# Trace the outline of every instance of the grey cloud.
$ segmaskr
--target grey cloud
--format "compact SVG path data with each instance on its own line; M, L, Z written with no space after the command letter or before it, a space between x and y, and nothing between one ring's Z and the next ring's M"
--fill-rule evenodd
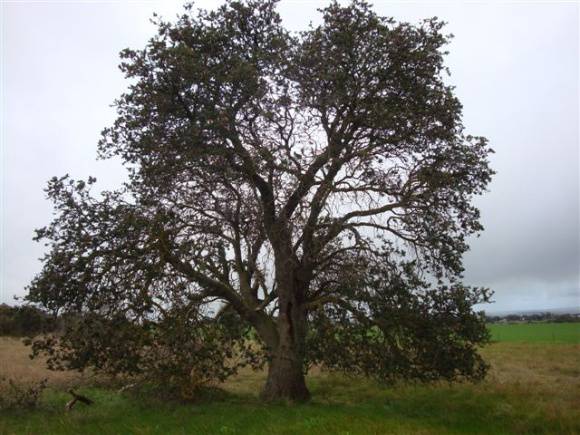
M381 14L412 22L435 15L448 22L447 30L455 35L447 61L452 74L449 78L464 106L464 117L467 133L487 136L496 152L491 163L498 172L487 195L477 199L486 231L472 242L466 261L466 281L472 284L490 286L496 290L494 309L528 309L580 305L579 149L578 124L578 3L488 3L480 4L394 3L377 1L374 8ZM147 21L154 10L171 19L182 9L178 0L152 3L9 3L3 5L2 157L1 168L2 192L0 266L0 302L10 301L13 294L23 295L25 286L39 269L43 247L31 241L34 228L48 224L52 208L44 199L43 188L50 177L67 173L77 178L96 175L101 188L116 187L125 175L117 162L95 162L96 146L100 130L115 118L111 104L127 85L117 68L119 51L126 47L142 47L155 28ZM285 23L293 30L305 29L309 22L320 20L316 9L328 2L288 0L279 5ZM215 6L216 2L195 2L199 6Z

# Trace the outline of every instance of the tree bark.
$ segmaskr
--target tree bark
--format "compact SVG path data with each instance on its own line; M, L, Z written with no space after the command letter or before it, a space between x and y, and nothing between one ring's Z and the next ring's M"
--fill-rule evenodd
M278 321L284 324L282 328L279 327L280 343L269 363L267 380L262 393L263 399L271 401L274 400L289 400L295 402L301 402L306 401L310 398L310 394L306 385L305 379L304 360L304 337L298 342L296 342L296 337L292 330L293 326L285 321Z
M262 392L262 398L266 400L288 400L296 402L302 402L308 400L310 396L305 380L305 352L307 324L307 317L304 303L304 295L309 284L309 276L302 273L301 265L294 252L287 221L279 221L276 226L269 229L269 237L274 248L277 292L278 296L277 341L276 346L270 353L267 381Z
M303 305L296 298L297 292L283 292L279 300L280 307L277 326L278 332L278 345L271 357L268 369L268 377L261 396L266 400L288 400L296 402L306 401L311 397L306 385L304 361L305 355L305 342L307 326L306 312Z
M302 361L298 361L291 355L285 354L277 354L269 364L267 381L262 392L262 398L267 401L284 400L288 400L294 402L303 402L309 400L310 393L306 385Z

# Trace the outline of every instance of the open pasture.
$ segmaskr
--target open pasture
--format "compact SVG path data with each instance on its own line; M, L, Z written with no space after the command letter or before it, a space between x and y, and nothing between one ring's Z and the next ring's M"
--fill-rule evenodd
M22 381L33 381L48 377L50 387L44 394L39 409L4 413L0 417L0 434L104 434L279 434L449 434L470 433L493 434L580 434L580 345L571 343L538 343L496 342L483 349L483 353L492 366L488 378L480 384L454 384L381 386L375 382L314 369L307 378L314 398L305 405L263 404L256 395L266 375L261 372L244 371L195 403L182 404L165 402L142 393L138 395L122 393L100 386L90 376L47 372L40 361L29 361L27 349L16 339L0 338L0 355L2 374ZM80 405L67 414L63 406L71 397L63 391L71 385L97 402L91 407Z
M580 344L580 323L559 323L538 322L534 323L497 323L489 325L493 341L504 342L537 343L559 343Z

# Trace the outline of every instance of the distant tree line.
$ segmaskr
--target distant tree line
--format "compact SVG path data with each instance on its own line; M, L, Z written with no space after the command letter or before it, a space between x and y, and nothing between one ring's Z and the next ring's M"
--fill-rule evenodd
M57 316L39 308L31 305L12 306L5 304L0 304L0 336L32 336L49 333L56 332L63 329L64 320L61 316ZM558 314L551 312L540 312L542 313L495 315L486 314L486 323L514 322L554 322L558 323L569 322L580 322L580 313L573 314L569 313Z
M61 321L58 317L36 307L30 305L12 306L5 304L0 304L0 335L5 336L33 336L56 331L60 326Z
M500 316L496 315L486 315L486 319L487 323L514 322L554 322L558 323L569 322L580 322L580 313L572 314L570 313L558 314L550 312L544 312L540 313L520 314L512 314Z
M0 336L32 336L49 333L56 332L63 329L64 320L61 316L57 316L39 308L31 305L12 306L5 304L0 304ZM569 322L580 322L580 314L576 313L574 314L568 313L560 314L549 312L540 312L542 313L495 315L486 315L486 323L514 322L554 322L558 323Z

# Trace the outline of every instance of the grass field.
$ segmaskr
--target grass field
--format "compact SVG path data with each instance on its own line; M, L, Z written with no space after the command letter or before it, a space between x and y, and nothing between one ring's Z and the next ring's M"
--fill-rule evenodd
M370 381L317 371L311 374L308 380L313 396L312 402L304 405L265 404L258 401L257 394L265 375L247 370L225 383L213 397L194 404L165 403L152 397L134 396L92 386L94 379L71 374L51 375L51 388L44 394L40 409L0 414L0 434L50 434L54 433L87 434L323 434L453 434L467 433L498 434L580 434L580 345L562 342L542 343L522 343L506 341L494 343L484 349L483 354L493 366L488 378L480 384L403 385L387 388ZM40 379L48 375L40 361L29 361L26 348L14 339L0 338L0 368L7 376L29 380ZM64 413L64 405L71 396L61 391L72 385L97 402L92 407L79 406L68 413Z
M543 343L563 343L580 344L580 323L525 323L493 324L489 325L493 341L508 342Z

